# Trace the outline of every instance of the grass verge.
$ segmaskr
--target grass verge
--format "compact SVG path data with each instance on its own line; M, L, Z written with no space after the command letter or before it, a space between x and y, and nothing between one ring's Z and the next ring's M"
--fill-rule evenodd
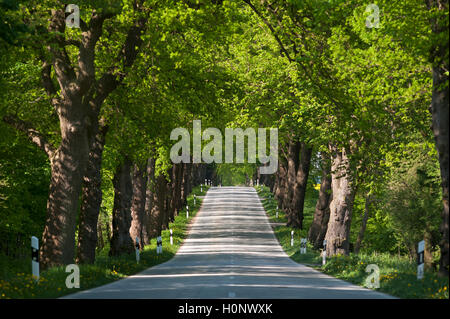
M56 298L106 284L140 272L148 268L170 260L176 253L186 237L189 223L199 210L202 201L198 196L205 195L208 188L204 186L202 194L199 187L195 187L188 198L189 212L189 221L186 217L185 207L168 227L173 230L173 245L170 245L170 235L169 230L162 230L163 254L156 254L156 240L152 239L151 243L140 254L140 262L137 264L135 253L118 257L109 257L106 250L99 253L94 264L88 265L79 265L80 273L80 288L69 289L65 286L66 278L71 274L65 272L65 267L54 267L41 273L38 283L33 280L31 273L31 256L20 260L12 260L4 256L0 256L0 299L47 298ZM197 194L196 206L193 205L193 194Z
M436 272L426 271L422 280L417 280L416 273L417 265L404 256L396 256L388 253L358 254L351 253L347 256L340 255L328 258L326 264L322 267L322 258L319 251L313 250L311 245L307 243L307 254L300 254L300 238L307 238L307 231L313 218L316 195L312 189L306 196L304 212L305 216L303 230L294 229L284 225L276 226L274 232L280 244L289 257L295 261L312 267L327 274L346 281L362 286L366 286L366 280L371 272L366 272L366 267L371 264L377 265L379 269L379 288L373 290L383 292L400 298L411 299L449 299L449 278L439 278ZM271 222L286 223L287 219L283 211L279 211L278 220L276 214L277 203L267 186L255 187L261 199L262 203ZM294 245L290 246L291 230L294 230Z

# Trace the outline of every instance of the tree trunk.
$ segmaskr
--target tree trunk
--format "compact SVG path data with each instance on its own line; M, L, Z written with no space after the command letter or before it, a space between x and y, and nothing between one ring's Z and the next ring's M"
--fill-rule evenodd
M439 244L441 252L439 275L447 278L449 274L449 99L448 52L449 40L447 32L448 24L448 1L430 0L426 0L427 7L431 10L435 10L441 15L437 19L435 14L430 22L432 31L436 39L430 49L430 61L433 65L432 69L433 83L432 98L430 110L432 115L432 128L435 139L435 143L439 158L443 201L442 221L440 229L442 238Z
M171 221L173 221L175 216L177 212L181 207L180 199L181 193L181 183L180 179L181 175L181 169L182 165L180 164L174 164L173 166L173 170L172 191L172 196L171 211L172 213L171 218L172 216Z
M365 200L365 208L363 217L358 236L356 241L354 250L355 254L358 254L360 250L361 246L363 240L370 211L371 197L372 196L368 195Z
M155 162L153 158L149 158L147 162L147 176L146 191L145 195L146 199L145 201L144 222L143 220L144 225L142 237L143 237L143 242L144 246L150 244L152 236L151 235L151 214L153 205L154 189L155 185L154 170L154 166Z
M285 189L286 182L285 180L287 176L287 171L283 162L282 158L281 157L279 161L278 176L278 186L275 195L276 200L277 198L278 205L280 209L284 209L284 198L286 194Z
M86 127L84 114L77 108L83 108L80 102L71 105L64 114L60 114L61 143L53 159L51 159L51 179L49 191L49 196L47 204L47 217L42 238L42 244L40 252L40 263L42 270L54 266L74 263L76 222L79 208L79 201L82 185L82 180L86 167L89 155L89 140Z
M103 237L103 226L101 221L99 217L97 227L97 239L98 237L97 244L97 248L100 252L104 247L105 245Z
M330 206L330 217L327 231L325 239L327 240L326 250L327 256L333 256L339 254L343 254L348 255L349 251L349 238L353 206L355 195L355 189L352 178L348 156L345 150L340 151L332 150L332 165L331 169L332 173L332 191L333 197Z
M441 253L439 272L440 276L448 277L449 273L449 99L448 76L445 75L445 69L438 67L433 67L433 88L431 108L432 118L432 127L435 139L435 143L439 157L441 180L443 200L442 222L440 227L441 237L440 245ZM443 85L447 86L442 89L439 87Z
M286 193L285 193L283 206L286 207L287 219L288 219L287 224L288 226L292 226L297 228L299 226L299 222L297 218L296 213L294 206L294 194L296 183L296 179L297 171L299 164L300 149L301 145L300 142L291 141L288 146L287 159L287 168L285 184Z
M132 162L126 157L123 163L117 167L113 181L114 189L114 203L112 221L113 228L109 255L114 256L134 252L134 247L133 242L130 236L131 216L132 183L131 174Z
M433 265L432 246L432 235L431 233L427 228L424 234L425 247L424 250L424 267L427 269L431 269Z
M132 216L130 231L130 235L134 243L136 244L136 237L140 238L139 239L140 249L143 249L145 244L143 241L143 234L145 209L146 191L147 188L145 172L146 166L140 167L136 163L134 166L133 173L132 186L133 190L131 210L131 218Z
M330 212L330 203L332 198L331 191L331 171L329 155L323 152L321 154L322 162L321 160L322 172L321 183L319 193L319 197L316 204L315 211L312 224L309 230L308 236L308 240L312 243L315 249L319 249L323 244L327 230Z
M293 218L290 225L296 228L303 229L303 218L304 202L306 194L307 182L309 174L311 159L312 152L312 148L308 147L302 142L301 147L300 162L296 173L296 177L294 187L294 191L292 201L292 214Z
M160 174L156 179L155 192L154 190L153 205L150 220L150 234L152 238L159 236L161 233L163 220L164 216L165 202L165 193L167 189L166 186L166 180L163 174Z
M82 199L80 211L78 236L77 259L77 263L94 263L98 237L97 232L98 219L102 201L101 176L102 155L105 143L105 137L108 130L107 126L101 125L91 146L89 155L89 159L83 180L82 191Z

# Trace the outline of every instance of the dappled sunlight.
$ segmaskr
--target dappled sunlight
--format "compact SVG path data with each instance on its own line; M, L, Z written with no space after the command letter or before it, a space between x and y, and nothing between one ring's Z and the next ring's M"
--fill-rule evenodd
M289 258L277 241L261 203L254 189L247 187L213 187L208 192L190 230L190 234L173 259L125 279L94 289L67 297L86 298L227 298L231 295L237 298L337 298L386 298L387 296L342 281L305 266L296 263Z

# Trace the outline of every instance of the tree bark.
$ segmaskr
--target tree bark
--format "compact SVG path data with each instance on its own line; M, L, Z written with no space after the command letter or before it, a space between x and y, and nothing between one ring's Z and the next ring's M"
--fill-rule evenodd
M145 197L146 197L145 204L144 221L143 236L142 234L144 246L150 244L152 236L151 235L151 214L153 206L153 202L155 182L154 171L154 166L155 162L153 158L149 158L147 162L147 181Z
M286 207L287 218L288 220L287 225L292 227L298 228L299 224L294 206L294 191L296 184L296 179L297 171L299 164L300 148L301 146L300 142L292 141L288 144L287 161L287 168L285 186L286 192L284 198L284 207Z
M439 276L448 277L449 273L449 77L447 73L449 69L448 56L448 50L449 42L448 35L444 35L447 31L448 25L448 1L436 0L426 0L427 7L431 10L436 10L447 14L443 14L438 18L432 18L430 22L432 31L436 38L435 42L430 49L430 61L432 65L433 86L430 110L432 117L432 128L435 139L435 143L439 158L443 201L442 221L440 229L442 238L439 244L441 252L439 267Z
M432 235L431 233L427 228L424 234L425 247L424 250L424 267L427 269L431 269L433 264L433 260L432 249L433 245L432 240Z
M338 150L332 149L332 164L331 168L332 182L332 191L333 197L330 206L330 217L327 231L325 239L327 240L326 250L327 256L333 256L339 254L349 255L349 239L352 213L356 189L355 188L353 182L348 155L346 150Z
M103 237L103 226L100 218L98 219L97 230L97 238L98 238L97 242L97 246L96 248L100 251L104 248L105 244Z
M118 166L113 180L114 190L114 203L112 221L113 228L109 254L111 257L133 252L134 248L133 242L130 236L131 216L132 185L131 174L132 163L129 158L125 158L124 162Z
M89 159L85 174L84 175L82 189L82 198L80 211L78 236L77 259L77 263L94 263L98 237L97 230L98 219L102 201L101 176L101 172L102 158L106 134L108 130L107 126L103 125L99 128L93 143L90 148Z
M329 155L323 152L321 154L321 160L322 172L321 183L319 193L319 197L316 204L315 211L312 224L309 230L308 236L308 240L314 245L314 249L318 249L323 246L323 241L325 237L327 230L329 220L330 210L330 203L332 198L331 189L331 167L330 162Z
M292 201L292 219L290 225L296 228L303 229L303 221L304 217L303 212L304 206L304 202L306 194L307 182L309 174L311 159L312 152L312 148L308 147L302 142L301 147L300 160L298 168L297 168Z
M165 204L166 182L165 176L161 173L156 179L154 195L153 200L153 205L151 213L150 224L150 234L152 238L159 236L161 233L164 215Z
M51 179L49 191L49 196L47 204L47 217L42 238L42 244L40 252L40 262L42 269L63 264L70 264L74 263L76 222L79 206L79 198L82 186L82 181L89 155L89 140L85 124L85 119L82 113L75 109L82 108L81 101L78 101L70 106L65 107L72 110L60 115L60 127L62 139L60 146L55 156L51 161Z
M280 209L284 209L284 198L286 195L286 189L285 187L286 183L287 171L285 167L285 164L282 158L280 158L277 176L277 188L275 194L275 198L277 199L278 205Z
M142 167L141 168L138 164L134 164L132 184L133 193L132 197L131 214L132 221L131 219L130 235L134 243L136 244L136 237L140 238L139 239L139 244L141 251L144 247L143 234L145 209L146 193L147 186L146 183L146 178L145 174L146 166Z
M359 253L364 236L368 219L369 218L370 210L370 205L372 201L370 195L367 195L365 201L365 208L363 217L358 235L357 239L355 244L354 253L357 254Z

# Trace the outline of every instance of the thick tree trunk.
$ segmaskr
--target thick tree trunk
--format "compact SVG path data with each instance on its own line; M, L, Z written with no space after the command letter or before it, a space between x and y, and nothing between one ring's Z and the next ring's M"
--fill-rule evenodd
M298 168L296 173L296 177L294 187L294 191L292 201L292 215L293 217L290 225L296 228L303 229L303 218L304 202L306 194L307 182L309 174L311 159L312 152L312 148L308 147L302 142L301 147L300 160Z
M173 169L172 191L171 213L171 221L173 221L176 214L181 207L180 196L181 198L181 177L181 169L182 165L180 164L174 164Z
M97 232L98 219L102 201L101 176L101 172L102 158L106 134L108 130L107 126L102 125L99 129L91 146L89 155L89 159L83 180L82 191L82 198L80 211L78 237L77 258L77 263L94 263L98 237Z
M440 18L431 18L431 30L438 40L434 40L434 46L431 48L430 61L433 65L432 69L433 83L432 98L430 110L432 115L432 128L439 159L443 200L442 223L440 229L442 238L439 244L441 252L439 271L439 276L448 277L449 273L449 82L448 69L449 71L448 54L449 38L446 34L448 26L448 1L434 0L425 0L429 10L445 13L440 15Z
M287 226L299 227L299 222L297 218L293 200L294 200L294 194L296 183L296 179L297 171L299 164L300 149L301 145L300 142L291 141L288 146L287 159L287 168L285 186L286 192L284 198L284 207L286 207L287 219L288 219Z
M146 178L145 174L146 166L141 167L135 163L133 173L132 186L133 190L131 210L131 218L132 216L130 231L130 235L134 243L136 244L136 237L139 237L140 249L143 249L145 244L143 240L144 217L145 213L146 189L147 189Z
M177 184L178 189L177 194L178 194L176 198L177 204L177 209L178 211L182 208L183 204L183 183L184 169L184 165L182 164L178 164L179 166L178 179ZM203 177L202 175L201 178Z
M153 205L150 218L150 234L152 238L159 236L161 233L164 215L165 204L166 182L165 176L161 174L155 179L156 181L154 194L153 201Z
M323 246L323 241L325 237L327 230L330 212L330 203L332 198L331 189L331 167L329 158L328 154L322 152L321 157L322 159L321 164L322 168L322 172L321 183L319 193L319 197L316 204L315 211L312 224L309 230L308 236L308 240L314 245L314 249L318 249Z
M55 265L71 264L74 262L75 246L75 238L76 224L79 206L79 197L81 192L82 180L86 167L89 155L89 140L85 122L85 118L77 108L82 108L81 103L75 103L71 106L71 110L60 115L60 127L62 138L60 146L56 152L55 156L51 161L51 178L47 208L47 217L42 239L42 244L40 252L40 262L42 270Z
M442 221L440 231L442 237L440 243L441 255L439 271L440 275L445 277L449 275L449 98L448 77L445 73L445 69L438 67L433 67L433 88L431 108L432 118L432 127L435 139L435 143L438 153L439 158L443 201ZM441 89L445 82L446 87Z
M424 252L424 267L427 269L431 269L433 265L432 244L432 235L431 233L427 228L424 234L425 247Z
M97 230L97 236L98 240L97 241L97 245L96 249L97 249L100 251L104 248L105 244L103 237L103 226L100 218L98 219Z
M370 212L370 205L372 201L370 195L368 195L365 200L365 208L363 217L358 235L355 245L354 251L356 255L357 254L359 253L364 236Z
M109 255L114 256L134 252L134 247L133 242L130 236L131 216L132 184L131 175L132 163L127 157L122 164L117 169L113 180L114 190L114 203L112 221L113 228Z
M285 164L281 158L280 158L279 162L278 175L278 181L277 185L278 185L277 189L275 193L275 198L277 199L278 205L280 209L284 209L284 198L286 195L286 189L285 187L286 183L287 171L285 167Z
M332 165L331 169L332 173L332 191L333 197L330 206L330 217L327 231L325 239L327 240L326 250L327 256L333 256L339 254L343 254L348 255L349 251L349 239L352 213L355 195L355 189L350 169L350 165L348 155L345 150L337 151L332 149Z
M155 179L154 174L154 166L155 162L153 158L149 158L147 162L147 176L146 191L145 195L146 199L145 201L144 224L143 233L142 238L143 236L143 242L144 246L150 244L152 236L151 235L151 214L153 206L154 196Z

